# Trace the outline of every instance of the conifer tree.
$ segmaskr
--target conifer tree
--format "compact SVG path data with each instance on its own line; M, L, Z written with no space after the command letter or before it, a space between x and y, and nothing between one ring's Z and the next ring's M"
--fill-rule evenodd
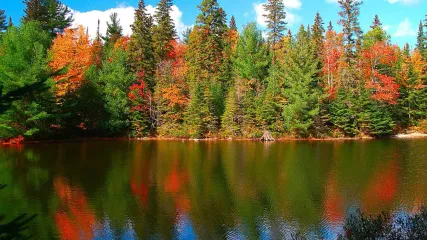
M23 22L36 21L40 22L44 30L48 31L54 36L58 33L62 33L64 29L70 27L73 21L73 18L70 9L58 0L24 0L24 4L26 5L25 14L23 18Z
M231 30L235 31L239 30L237 28L236 21L234 16L232 16L230 20L229 27Z
M12 19L12 17L9 17L8 28L14 26Z
M166 59L167 55L173 48L171 41L175 39L176 35L175 26L172 19L170 14L172 5L172 0L160 0L155 13L154 17L157 24L154 28L153 32L153 36L155 55L156 63Z
M281 0L269 0L264 6L264 10L268 13L263 16L267 18L267 29L269 30L268 37L270 45L273 47L273 65L275 62L275 55L277 46L276 45L280 42L284 35L284 33L287 29L286 24L287 26L286 19L286 14L283 1Z
M426 35L424 31L424 26L421 21L420 21L418 30L416 47L419 52L425 61L426 58L427 52L427 44Z
M312 34L311 37L313 40L315 46L315 50L314 55L315 53L315 58L319 60L322 55L323 55L324 45L325 35L324 37L325 30L323 26L323 20L319 13L316 13L313 26L311 30L312 30ZM318 65L317 68L319 69L318 73L320 74L320 71L323 68L322 61L318 61Z
M370 26L372 30L373 29L374 29L378 27L382 27L382 24L378 16L379 15L375 15L372 25Z
M105 42L110 43L113 45L123 34L123 29L121 25L120 26L120 21L118 18L118 14L115 12L110 15L110 22L107 22L107 29L106 36L103 38Z
M356 54L356 48L358 42L362 36L362 31L359 24L358 17L360 12L359 7L364 2L357 0L339 0L338 2L342 10L338 13L341 18L337 23L342 26L343 30L344 38L345 56L347 64L352 65L354 61Z
M328 31L333 31L334 29L332 23L332 21L330 21L328 27Z
M155 64L153 43L152 34L152 29L153 21L152 17L148 13L145 4L144 0L140 0L137 8L135 12L135 21L132 27L132 31L133 31L129 45L129 63L131 68L134 73L144 73L144 78L147 83L150 90L153 90L155 85L154 80Z
M5 11L0 9L0 32L5 31L7 29L6 18Z
M186 112L186 125L190 132L194 133L194 129L198 129L203 130L202 135L205 135L217 131L220 124L220 119L224 110L224 97L228 83L228 79L223 76L229 76L224 65L228 62L224 57L226 44L225 39L227 35L226 15L223 9L220 8L216 0L203 0L199 8L201 12L197 17L196 25L190 35L186 60L189 72L190 84L190 105ZM202 111L204 121L193 122L188 116L193 114L190 109L196 103L201 106L207 107L208 111ZM192 124L194 123L203 125L197 127ZM195 97L194 94L200 94ZM198 88L197 92L195 87Z
M313 124L314 117L319 114L319 101L320 95L317 86L317 80L315 77L318 71L317 66L319 60L316 57L314 53L316 51L315 46L310 40L307 32L302 25L297 35L296 40L292 45L289 53L284 63L285 77L283 94L286 98L286 102L283 106L283 116L286 129L293 135L300 136L307 136Z

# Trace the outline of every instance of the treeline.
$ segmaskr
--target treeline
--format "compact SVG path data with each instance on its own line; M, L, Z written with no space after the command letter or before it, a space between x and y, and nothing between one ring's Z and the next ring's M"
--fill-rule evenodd
M0 15L0 138L7 139L22 136L28 139L48 138L133 136L186 137L259 138L266 131L277 137L325 137L386 136L411 129L427 132L427 36L425 32L427 20L420 22L416 48L411 49L407 43L403 49L392 44L377 15L370 30L363 34L358 21L361 0L339 0L341 33L336 31L330 21L326 28L320 14L316 14L312 26L301 26L296 34L287 29L285 9L282 0L269 0L264 7L266 11L268 37L265 39L255 23L248 23L239 34L234 16L227 25L226 13L215 0L203 0L198 7L200 11L194 27L185 31L179 40L170 13L173 0L160 0L154 16L149 15L143 0L138 3L131 36L124 36L117 14L111 14L106 34L99 33L99 22L97 35L92 41L83 27L70 29L73 19L68 8L57 0L25 0L25 15L17 27L7 23L4 10Z

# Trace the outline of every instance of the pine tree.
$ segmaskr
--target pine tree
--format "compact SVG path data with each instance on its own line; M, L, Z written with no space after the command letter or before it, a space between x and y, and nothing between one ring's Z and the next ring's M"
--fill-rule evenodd
M328 31L333 31L334 29L332 23L332 21L330 21L328 27Z
M312 33L311 37L313 40L315 46L315 50L314 55L315 53L315 58L318 59L318 66L317 67L319 71L318 72L320 75L320 71L323 67L322 61L319 61L320 57L323 55L324 45L325 35L324 37L325 30L323 26L323 20L319 13L317 13L315 17L314 23L312 29Z
M362 36L362 31L359 24L358 17L360 12L359 8L363 1L355 0L339 0L338 2L342 10L339 14L341 18L337 23L342 26L343 30L344 38L345 46L344 44L345 50L345 55L347 64L352 65L354 61L356 54L356 49L358 42Z
M196 128L204 131L203 135L216 132L220 125L220 118L223 114L225 105L224 96L229 84L227 77L229 74L226 70L228 60L224 57L225 53L227 32L228 28L226 24L226 15L223 9L220 8L216 0L203 0L199 8L201 13L197 16L196 25L190 35L186 60L189 72L190 86L190 105L196 101L200 105L208 107L208 111L204 111L203 121L197 123L202 125L198 127L192 126L188 127L188 124L192 125L192 123L186 122L187 128L191 133ZM190 111L186 111L186 121L189 121L188 114L195 114ZM192 94L202 94L203 97L198 96L198 101L194 100L195 96ZM196 92L195 87L200 88Z
M382 29L382 24L378 16L379 15L375 15L372 25L371 26L370 25L371 29L376 29L374 28L381 27Z
M424 32L424 26L421 21L420 21L418 30L416 47L419 52L425 61L426 58L427 60L427 43L426 36Z
M264 6L264 10L268 13L263 16L267 18L267 29L269 30L268 37L270 45L273 47L273 64L275 63L276 45L280 42L284 35L284 33L287 29L286 24L287 26L286 19L286 14L283 1L281 0L269 0Z
M36 21L40 22L44 30L48 31L54 36L58 33L63 33L64 29L70 27L73 21L73 17L69 8L63 4L58 0L24 0L24 4L26 5L25 14L23 18L23 22Z
M189 42L189 37L192 31L192 28L188 27L184 29L182 33L182 36L181 41L185 44L187 45Z
M5 11L0 9L0 32L5 31L7 29L6 18Z
M283 94L286 98L286 102L283 106L283 116L286 129L294 136L307 136L314 121L314 117L319 114L319 103L320 95L317 86L317 82L316 75L318 71L317 66L319 60L315 56L315 45L311 42L307 31L301 26L290 52L284 63L285 76Z
M234 16L232 16L230 20L229 27L231 30L235 31L239 30L237 28L236 21Z
M135 12L135 21L132 27L132 31L133 31L129 45L129 63L131 68L134 73L144 73L145 79L149 87L149 89L153 90L155 85L154 81L155 65L154 52L152 34L152 29L153 21L152 17L148 13L145 4L144 0L140 0L138 7Z
M12 17L9 17L8 28L14 26L12 19Z
M175 39L176 35L175 26L172 20L170 14L172 5L172 0L160 0L155 13L154 17L157 24L154 28L153 32L153 36L155 55L156 62L162 61L166 59L167 55L173 48L171 42Z
M118 18L118 14L116 13L112 13L110 16L110 22L107 22L107 27L106 36L103 38L106 43L113 45L119 38L123 36L123 29L121 25L120 26L120 21Z

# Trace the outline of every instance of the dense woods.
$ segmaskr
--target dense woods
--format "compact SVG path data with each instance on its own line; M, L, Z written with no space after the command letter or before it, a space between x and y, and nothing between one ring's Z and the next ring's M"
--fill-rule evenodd
M55 139L81 137L243 138L259 138L267 131L274 137L309 138L387 136L406 131L427 131L427 21L420 22L417 44L412 48L407 44L402 48L392 43L378 16L374 18L370 31L362 32L358 18L362 2L354 0L339 0L341 32L336 31L333 22L326 26L320 14L316 14L312 25L302 26L293 34L287 27L285 9L281 0L269 0L265 6L267 22L267 37L263 38L263 33L255 23L248 23L238 32L235 18L227 16L216 0L203 0L198 7L199 11L194 27L183 33L177 33L170 15L172 0L160 0L153 16L149 15L144 1L140 0L136 11L131 36L125 36L117 14L111 14L106 33L99 32L92 40L84 27L70 28L73 18L69 9L58 0L25 0L25 14L19 25L14 25L0 9L0 139Z

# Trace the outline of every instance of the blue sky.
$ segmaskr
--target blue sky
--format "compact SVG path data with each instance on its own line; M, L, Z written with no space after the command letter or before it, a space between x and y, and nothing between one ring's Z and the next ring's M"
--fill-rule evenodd
M361 8L360 20L363 31L367 31L375 14L378 14L388 32L392 37L393 42L402 46L407 42L414 46L416 39L416 34L419 22L427 13L427 0L365 0ZM105 24L111 12L118 12L126 34L130 32L130 25L133 20L133 9L138 5L138 0L62 0L63 3L73 9L76 21L75 25L80 24L87 26L91 34L95 33L98 18L102 21L101 31L105 30ZM325 26L330 20L338 30L337 24L339 7L335 0L283 0L287 8L289 27L294 33L297 30L300 24L312 24L315 13L319 11L325 22ZM264 25L262 14L262 4L267 0L218 0L219 4L224 8L228 16L234 15L240 28L249 22L256 21L262 29ZM177 26L178 32L193 24L198 13L197 5L200 4L201 0L174 0L173 18ZM22 17L23 13L24 5L21 0L1 0L0 9L6 10L6 14L14 19L15 24ZM149 11L154 12L154 8L158 0L146 0L146 4L149 5Z

